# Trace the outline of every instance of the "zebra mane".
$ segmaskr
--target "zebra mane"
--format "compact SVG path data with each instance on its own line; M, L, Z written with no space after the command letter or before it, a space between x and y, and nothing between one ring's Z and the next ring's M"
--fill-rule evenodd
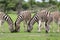
M9 20L13 21L9 15L6 15L11 19Z

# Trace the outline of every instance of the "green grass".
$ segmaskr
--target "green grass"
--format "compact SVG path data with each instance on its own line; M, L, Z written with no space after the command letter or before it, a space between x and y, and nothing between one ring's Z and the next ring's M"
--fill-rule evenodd
M24 32L24 30L23 23L20 24L21 28L20 32L16 33L10 33L9 29L8 28L8 23L6 22L4 23L4 27L5 31L4 29L5 33L2 33L0 29L0 40L60 40L60 31L59 33L55 32L52 32L52 23L50 28L51 32L49 33L45 33L45 29L43 27L41 33L39 33L37 32L37 28L38 24L36 22L33 27L34 29L30 32L32 33ZM17 15L15 14L8 14L13 20L14 23L17 17ZM57 29L57 25L55 23L54 25L54 29Z

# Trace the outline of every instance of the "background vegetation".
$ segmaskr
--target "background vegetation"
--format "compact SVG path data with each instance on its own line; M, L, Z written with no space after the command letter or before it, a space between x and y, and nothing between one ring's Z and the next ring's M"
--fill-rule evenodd
M55 5L58 10L60 10L60 2L59 2L56 0L48 0L50 1L47 0L47 3L45 0L41 0L43 1L41 2L34 0L28 0L28 2L27 2L24 0L0 0L0 10L5 12L12 11L23 10L32 9L30 10L35 9L37 10L41 8L45 8L50 7Z

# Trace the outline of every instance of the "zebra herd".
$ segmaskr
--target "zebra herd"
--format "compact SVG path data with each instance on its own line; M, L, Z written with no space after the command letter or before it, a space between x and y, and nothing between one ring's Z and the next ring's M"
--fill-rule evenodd
M60 26L59 28L60 24L60 12L58 11L48 12L48 10L44 10L46 9L39 11L34 14L32 18L31 15L31 11L23 11L19 12L19 15L18 15L16 20L15 23L13 23L13 22L9 15L5 14L4 12L0 12L0 27L3 26L4 21L7 21L8 25L9 23L9 28L10 32L19 32L20 30L20 24L23 20L24 22L24 31L31 32L32 28L33 30L33 26L37 21L38 25L38 32L41 32L41 26L43 21L45 24L44 23L45 27L46 33L50 32L50 26L49 26L51 22L56 22L58 25L57 29L58 27L57 32L59 32L60 30ZM13 24L14 25L16 26L14 28ZM27 26L28 27L25 26L26 24ZM54 33L54 28L53 31ZM3 31L4 31L4 30L3 29Z

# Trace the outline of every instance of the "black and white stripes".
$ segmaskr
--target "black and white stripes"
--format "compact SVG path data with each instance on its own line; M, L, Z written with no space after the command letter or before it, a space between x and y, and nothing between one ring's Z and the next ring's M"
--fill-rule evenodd
M40 32L41 28L41 22L45 22L46 25L48 21L46 20L48 20L47 17L48 19L47 15L48 15L46 10L42 10L38 12L31 18L31 19L28 24L28 30L26 31L30 32L32 29L35 22L37 22L39 24L38 27L38 32ZM47 27L48 25L46 27L46 31L48 32L49 31L49 27ZM46 21L47 21L47 22L46 23ZM48 30L47 31L47 29L48 29Z
M4 24L1 24L5 21L7 21L7 22L9 26L9 29L12 33L14 31L13 22L9 15L5 14L4 12L0 12L0 25L2 26ZM2 20L2 21L1 22L1 20Z
M7 21L9 19L8 15L4 15L3 18L4 19Z

